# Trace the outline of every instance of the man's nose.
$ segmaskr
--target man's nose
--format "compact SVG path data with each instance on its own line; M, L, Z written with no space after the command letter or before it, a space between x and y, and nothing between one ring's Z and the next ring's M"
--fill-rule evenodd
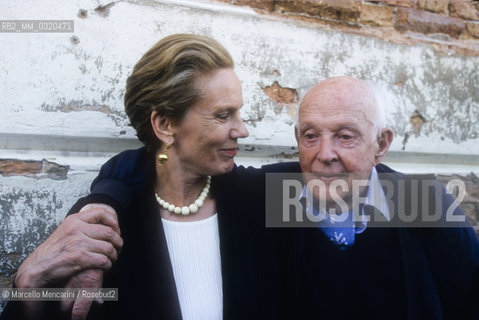
M319 144L316 159L324 163L330 163L338 160L338 156L336 150L335 142L328 139L322 139Z

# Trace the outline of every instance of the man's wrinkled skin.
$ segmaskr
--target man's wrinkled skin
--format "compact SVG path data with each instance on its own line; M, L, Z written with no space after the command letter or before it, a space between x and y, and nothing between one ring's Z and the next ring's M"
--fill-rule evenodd
M116 213L111 207L101 204L89 204L81 209L78 213L68 216L60 225L19 267L15 281L15 285L19 288L43 288L52 287L75 288L101 288L104 271L108 271L117 259L123 245ZM82 299L74 301L61 301L62 311L72 311L72 319L78 320L86 318L93 301ZM37 301L23 302L28 305L28 318L35 319L42 310L44 303Z

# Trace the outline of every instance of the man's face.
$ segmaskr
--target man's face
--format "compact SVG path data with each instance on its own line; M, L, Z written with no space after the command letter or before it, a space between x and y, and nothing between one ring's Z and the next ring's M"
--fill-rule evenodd
M299 158L305 184L314 179L319 179L319 185L325 185L326 189L316 188L312 190L316 198L322 200L325 196L327 204L335 200L329 188L334 181L340 179L344 185L336 189L336 194L348 203L351 197L353 179L368 179L372 169L379 161L378 155L379 147L372 120L374 105L374 98L369 88L362 82L348 78L335 78L323 82L312 89L303 99L299 112L299 122L296 134L299 151Z

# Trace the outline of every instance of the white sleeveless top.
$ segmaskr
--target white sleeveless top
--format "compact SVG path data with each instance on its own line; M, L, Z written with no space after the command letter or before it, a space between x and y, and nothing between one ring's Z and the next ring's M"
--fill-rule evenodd
M217 214L203 220L188 222L179 222L162 219L163 226L173 270L181 312L183 320L209 320L222 319L223 313L223 299L222 286L221 263Z

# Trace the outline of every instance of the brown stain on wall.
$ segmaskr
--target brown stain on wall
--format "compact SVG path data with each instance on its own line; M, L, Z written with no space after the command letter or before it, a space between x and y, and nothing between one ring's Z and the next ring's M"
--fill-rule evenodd
M411 116L410 118L410 122L414 129L414 132L417 133L419 132L422 126L426 121L422 114L416 110L415 110Z
M275 113L278 114L282 112L285 107L287 108L287 112L293 120L296 116L298 107L298 95L296 89L292 88L283 87L275 80L272 85L263 88L263 92L271 99L278 103L277 108L275 108Z

